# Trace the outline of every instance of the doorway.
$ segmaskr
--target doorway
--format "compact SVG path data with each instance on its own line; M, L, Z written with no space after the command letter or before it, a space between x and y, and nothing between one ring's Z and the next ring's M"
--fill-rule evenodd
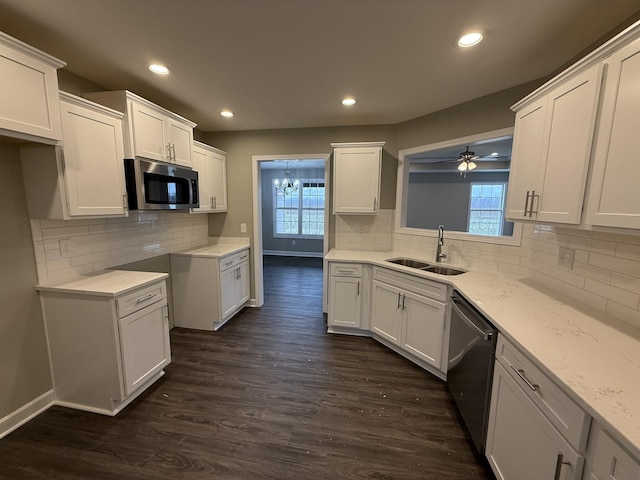
M300 194L306 187L309 193L319 188L319 183L323 182L322 188L324 198L329 198L329 153L322 154L253 156L253 166L252 171L254 189L253 196L253 251L255 306L264 305L264 265L263 256L266 251L279 257L295 257L320 258L328 252L329 209L327 200L322 211L322 231L318 231L318 227L303 219L304 200ZM285 170L290 171L290 180L298 180L298 211L294 214L295 208L290 200L285 200L286 195L280 195L280 202L275 191L274 179L278 179L280 185L285 177ZM317 218L318 212L309 211L305 216ZM313 195L307 195L307 207L311 203ZM265 249L265 230L269 236ZM279 207L281 211L277 214L274 209Z

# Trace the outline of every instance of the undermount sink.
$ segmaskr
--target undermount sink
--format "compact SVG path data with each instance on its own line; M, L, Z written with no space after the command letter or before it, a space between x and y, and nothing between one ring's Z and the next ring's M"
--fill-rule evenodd
M388 262L408 267L419 269L423 269L432 265L421 261L404 258L397 258L395 259L389 259L385 261L389 261Z
M456 275L464 273L466 271L455 268L439 265L431 265L420 270L422 270L442 275Z
M399 265L417 269L441 275L456 275L464 273L466 271L457 268L441 265L430 264L422 261L405 258L396 258L392 259L388 259L385 261Z

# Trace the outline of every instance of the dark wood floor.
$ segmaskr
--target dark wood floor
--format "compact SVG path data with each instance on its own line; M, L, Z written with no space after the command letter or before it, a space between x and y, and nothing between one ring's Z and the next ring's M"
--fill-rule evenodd
M116 417L106 417L55 406L0 441L0 479L197 479L248 480L259 479L334 480L493 479L485 466L477 463L443 383L369 338L327 335L321 307L322 259L265 259L265 305L258 309L246 309L216 334L178 328L171 331L173 360L164 377Z

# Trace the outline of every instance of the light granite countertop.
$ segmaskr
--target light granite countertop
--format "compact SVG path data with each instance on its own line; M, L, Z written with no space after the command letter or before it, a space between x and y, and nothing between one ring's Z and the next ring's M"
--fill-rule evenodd
M219 258L227 256L251 248L247 245L235 244L216 244L183 251L171 253L171 255L186 256Z
M103 270L105 271L94 272L79 276L71 280L53 284L39 285L35 287L38 292L52 292L99 296L115 297L144 286L149 285L158 281L168 278L168 273L159 273L138 271L118 270Z
M331 250L324 259L330 261L353 262L383 266L451 285L486 315L502 334L522 349L583 408L640 459L640 353L640 330L574 300L559 294L527 278L517 277L494 271L471 271L457 276L443 276L389 263L386 259L402 257L402 252L364 252L340 250ZM431 259L421 259L432 264Z

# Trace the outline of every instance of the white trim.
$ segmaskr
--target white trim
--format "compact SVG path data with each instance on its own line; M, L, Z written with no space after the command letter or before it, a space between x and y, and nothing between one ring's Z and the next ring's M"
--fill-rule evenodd
M358 142L336 143L331 143L332 148L349 147L383 147L387 143L383 141L381 142Z
M324 254L321 252L290 251L270 250L264 250L263 255L281 256L296 257L308 257L323 258Z
M0 439L1 439L34 418L47 409L55 404L55 395L53 390L49 390L38 397L2 418L0 420Z
M409 175L409 169L405 168L407 164L405 157L418 153L445 148L467 143L471 144L482 140L491 139L513 135L514 127L504 128L449 140L405 149L399 151L396 196L396 213L394 223L394 233L399 234L429 237L437 237L437 230L431 230L406 227L406 212L403 207L406 203L408 193L404 187ZM504 245L521 245L522 222L514 222L514 231L511 237L498 237L477 235L464 232L447 231L447 238L458 240L463 240Z
M262 210L261 177L260 162L266 161L283 160L315 160L322 159L325 163L325 199L330 196L328 177L330 153L322 153L318 154L288 155L252 155L252 164L253 200L253 230L252 243L254 288L255 292L254 306L259 307L264 304L263 263L262 258L263 254L262 243ZM325 204L325 224L323 246L323 257L328 252L329 236L329 226L328 205ZM323 297L325 293L323 290Z

